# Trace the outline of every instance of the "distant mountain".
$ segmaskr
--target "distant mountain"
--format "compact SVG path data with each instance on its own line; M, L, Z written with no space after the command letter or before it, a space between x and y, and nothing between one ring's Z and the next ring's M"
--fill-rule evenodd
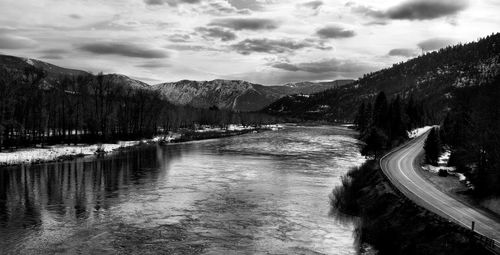
M314 93L341 86L353 82L353 80L341 80L337 81L316 83L310 82L292 83L279 86L266 86L239 80L219 80L208 81L196 81L184 80L177 82L165 83L154 85L154 89L160 91L170 102L180 105L190 105L194 107L207 108L212 106L216 106L221 109L230 109L238 111L255 111L260 110L275 101L284 96L294 94L307 94Z
M200 108L208 108L212 106L216 106L221 109L228 109L238 111L258 111L279 99L285 96L295 94L308 94L320 92L328 89L340 87L353 82L353 80L340 80L328 82L301 82L282 85L266 86L239 80L227 80L197 81L183 80L178 82L164 83L152 86L146 83L131 78L121 74L105 74L104 78L110 81L114 84L119 84L127 88L153 90L157 90L171 102L177 105L188 105ZM4 55L0 55L0 67L4 67L9 70L22 71L29 67L34 67L42 69L47 73L44 83L50 86L60 81L61 77L68 76L90 75L89 72L61 67L38 60Z
M32 66L43 69L47 72L47 78L52 79L56 79L63 75L71 75L75 76L80 75L85 75L90 73L84 71L60 67L49 63L34 59L24 58L12 56L4 55L0 55L0 66L6 67L7 69L14 70L23 70L28 67Z
M35 67L41 69L45 71L47 75L45 79L45 84L49 85L60 81L61 77L66 76L70 76L91 75L90 73L85 71L60 67L49 63L34 59L17 57L13 56L4 55L0 55L0 66L13 71L22 71L29 67ZM118 74L105 74L104 78L114 84L119 84L125 87L129 87L133 89L146 89L150 90L152 88L149 84L136 80L124 75Z
M294 95L282 98L265 109L264 112L283 116L296 117L304 119L343 120L353 120L358 107L363 102L370 102L378 92L383 91L389 98L398 95L403 98L407 98L411 96L416 100L423 102L431 114L435 115L436 119L441 119L447 110L454 91L458 88L483 85L489 82L500 74L500 34L497 33L472 43L456 45L422 55L403 63L396 64L389 68L366 75L353 83L307 96Z

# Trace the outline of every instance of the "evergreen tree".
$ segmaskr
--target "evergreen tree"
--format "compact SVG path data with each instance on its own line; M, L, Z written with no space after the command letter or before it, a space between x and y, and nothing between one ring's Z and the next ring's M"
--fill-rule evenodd
M388 138L385 133L380 130L380 129L373 127L372 127L368 133L365 139L365 146L361 149L361 154L365 156L372 156L376 158L379 157L381 152L385 149L386 149L386 145L388 141Z
M439 136L439 130L436 128L432 128L425 142L424 146L426 162L433 165L437 165L438 163L438 159L441 153L441 144Z
M364 100L359 107L358 110L355 120L356 129L362 133L365 132L368 126L369 122L369 121L367 109Z
M403 120L401 106L401 100L399 96L398 96L393 100L391 104L390 111L390 136L391 140L402 140L407 138L407 133L406 126Z
M375 102L373 113L373 122L374 126L375 126L382 129L383 130L387 130L388 122L388 106L387 99L385 94L382 90L377 96Z

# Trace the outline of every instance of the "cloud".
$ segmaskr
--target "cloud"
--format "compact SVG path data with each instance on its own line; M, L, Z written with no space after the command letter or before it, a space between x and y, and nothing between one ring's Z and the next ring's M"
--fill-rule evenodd
M166 4L170 6L177 6L180 4L197 4L201 2L201 0L144 0L144 2L148 5L162 5Z
M355 36L355 32L351 30L348 30L338 26L334 25L330 25L323 28L319 29L316 33L318 36L324 39L337 38L347 38Z
M204 6L198 6L197 9L202 13L206 13L208 14L217 16L218 15L232 15L234 14L247 15L251 13L251 10L247 9L240 9L236 8L228 3L227 1L219 1L217 2L210 2L208 5Z
M158 61L149 61L135 66L138 67L150 69L163 68L171 66L170 64L164 62Z
M309 1L311 2L307 2L299 5L301 6L313 9L314 10L316 10L325 3L321 2L323 1Z
M418 55L418 51L416 49L404 48L397 48L389 51L388 55L390 56L394 56L411 57L416 56Z
M47 59L63 59L63 55L68 53L69 52L63 49L57 49L53 48L55 49L49 49L38 51L38 53L43 54L40 58Z
M173 34L168 36L167 39L168 40L172 42L179 43L189 42L191 38L191 36L187 34Z
M424 20L433 19L456 14L461 11L468 7L468 0L442 0L438 1L434 0L411 0L391 8L387 12L387 16L392 19Z
M236 39L236 34L231 31L230 30L217 27L211 27L207 28L203 27L199 27L195 29L195 30L203 35L203 37L208 38L214 38L219 39L222 41L228 41Z
M432 51L437 50L444 47L454 44L456 42L454 39L448 38L430 38L432 39L424 40L417 44L419 48L423 50L424 51Z
M83 17L81 15L75 14L72 14L68 15L70 18L75 19L80 19Z
M102 55L116 55L129 57L142 58L166 58L169 56L166 51L155 49L148 49L148 46L135 44L129 44L113 42L98 42L96 43L88 43L83 45L78 48L81 50L95 54Z
M467 8L469 4L468 0L409 0L399 4L384 11L375 9L369 6L357 5L351 2L345 5L350 7L352 12L361 14L378 19L409 20L429 20L444 17L449 17L454 15Z
M286 39L264 39L246 39L238 43L230 46L239 53L244 55L248 55L256 52L261 53L280 54L278 53L292 52L296 50L307 48L314 48L324 50L331 49L331 47L324 46L323 44L314 43L313 41L303 40L305 41L297 41Z
M248 9L250 10L259 11L263 9L263 6L259 1L255 0L227 0L229 1L227 2L236 8L242 10Z
M169 44L171 45L166 45L165 48L173 50L182 51L197 51L195 52L204 51L222 51L216 48L208 47L200 45L176 44Z
M336 59L335 57L331 59L327 59L315 62L306 62L294 64L284 62L280 62L270 63L269 65L275 68L293 72L297 72L299 71L311 73L328 73L349 74L363 72L371 68L369 66L356 61Z
M38 44L36 41L26 37L12 35L6 34L0 34L0 49L17 49L34 48L38 46Z
M271 19L257 18L226 18L224 19L216 19L209 23L209 26L217 26L229 28L235 30L272 30L278 28L279 25L277 21Z

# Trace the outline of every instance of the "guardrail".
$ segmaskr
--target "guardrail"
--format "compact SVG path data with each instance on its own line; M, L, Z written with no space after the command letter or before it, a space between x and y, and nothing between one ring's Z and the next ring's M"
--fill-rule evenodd
M393 149L380 158L378 163L382 171L384 177L388 182L393 189L397 193L415 205L433 214L441 219L446 220L449 222L453 222L456 226L460 228L459 231L462 231L472 237L477 243L481 245L487 250L493 254L500 255L500 243L494 240L475 231L474 228L475 223L473 221L470 229L462 224L457 223L452 217L448 219L443 216L439 215L420 205L405 195L403 191L394 184L389 176L385 174L383 165L382 163L383 159L390 155L396 151L408 146L412 144L418 137Z

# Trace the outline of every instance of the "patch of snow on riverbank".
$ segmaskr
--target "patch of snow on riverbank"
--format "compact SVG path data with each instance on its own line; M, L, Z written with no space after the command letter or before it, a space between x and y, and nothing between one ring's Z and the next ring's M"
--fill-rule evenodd
M420 136L435 126L426 126L424 127L418 128L408 132L409 139L410 138L415 138Z
M50 146L43 148L33 148L21 149L11 152L0 152L0 165L26 164L40 162L53 161L64 156L81 156L92 155L99 149L107 153L114 151L120 148L135 146L141 143L160 141L161 137L156 137L152 139L133 141L121 141L116 144L72 145L60 145Z

